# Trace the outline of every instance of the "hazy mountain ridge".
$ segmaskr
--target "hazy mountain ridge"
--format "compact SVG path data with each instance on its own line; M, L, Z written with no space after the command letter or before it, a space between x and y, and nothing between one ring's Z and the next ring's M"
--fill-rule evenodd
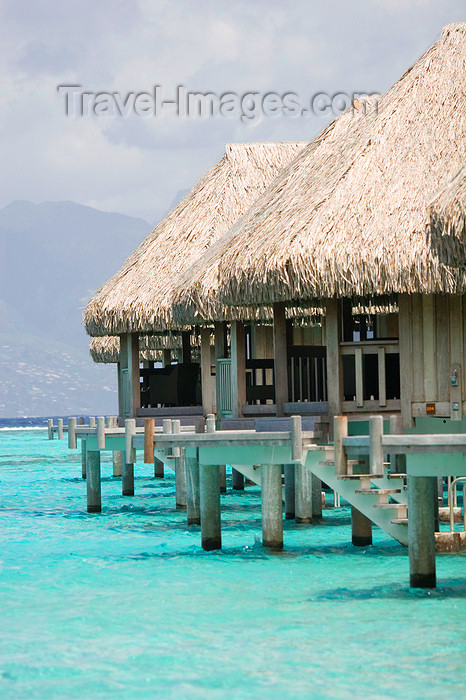
M126 258L152 229L144 220L114 213L103 212L71 202L35 204L16 200L0 211L0 417L70 413L116 412L116 381L113 366L98 366L93 363L88 352L89 339L82 325L82 312L86 299L120 268Z

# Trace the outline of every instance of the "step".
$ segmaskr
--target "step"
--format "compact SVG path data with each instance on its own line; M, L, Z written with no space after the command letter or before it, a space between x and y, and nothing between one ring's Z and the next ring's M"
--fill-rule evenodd
M405 479L407 475L404 473L388 473L387 476L390 479Z
M337 478L343 480L359 480L374 479L378 479L383 478L383 474L347 474L345 475L337 475Z
M391 522L392 524L405 525L407 526L408 524L408 518L394 518L396 519L392 519Z
M323 460L325 461L320 461L319 464L320 465L330 466L334 466L334 460Z
M369 489L363 489L355 490L356 495L357 494L365 494L386 495L396 493L401 493L401 489L385 489L371 488Z

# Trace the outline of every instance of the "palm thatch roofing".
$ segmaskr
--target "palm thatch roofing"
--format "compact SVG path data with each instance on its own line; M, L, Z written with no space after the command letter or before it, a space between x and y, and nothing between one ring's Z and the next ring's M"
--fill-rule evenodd
M462 271L444 265L430 244L425 222L426 204L432 193L448 182L466 160L466 23L449 24L443 29L440 40L423 55L384 96L378 106L363 119L354 119L347 129L318 146L312 142L277 177L268 189L216 247L220 300L227 304L269 304L274 302L398 293L458 293L466 290L466 276ZM193 279L188 295L197 281Z
M258 200L234 226L208 248L194 263L178 276L173 301L173 314L176 321L181 324L196 323L206 320L222 321L232 319L232 308L220 301L219 290L221 282L219 268L222 257L235 242L235 236L253 213L259 209L272 191L279 191L283 180L281 173L294 172L295 167L299 167L304 154L317 160L320 156L324 157L333 143L340 144L340 138L357 120L365 118L369 112L377 108L380 95L367 96L365 103L356 104L332 122L289 163L276 177ZM323 313L321 309L286 308L287 318L306 318L306 312L312 316ZM273 313L271 307L265 307L264 318L272 319Z
M264 190L278 172L304 147L305 142L284 143L228 144L223 157L197 184L181 202L153 230L127 260L119 272L104 285L86 307L84 314L84 322L87 332L92 336L111 335L127 332L153 332L176 328L171 311L174 282L174 278L204 252L206 248L226 232ZM253 312L247 311L247 316L257 317Z
M140 360L158 361L162 359L162 354L164 350L179 350L182 346L181 334L171 333L166 334L148 335L139 335L139 354ZM120 336L100 336L91 338L89 349L92 359L97 363L118 363L120 354ZM198 335L191 333L190 338L190 346L193 347L200 345L200 340Z
M456 266L466 264L466 165L464 165L452 180L433 197L429 204L428 211L429 219L428 223L429 233L431 237L432 245L437 247L439 256L445 264Z

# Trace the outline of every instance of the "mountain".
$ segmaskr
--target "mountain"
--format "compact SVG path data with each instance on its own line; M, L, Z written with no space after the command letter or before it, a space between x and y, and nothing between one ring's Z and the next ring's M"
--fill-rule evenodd
M114 366L95 366L88 353L89 339L82 326L82 311L87 301L99 287L119 269L128 255L137 247L152 228L146 221L116 213L108 213L71 202L48 202L40 204L17 200L0 211L0 417L86 413L114 413L116 409L116 380Z

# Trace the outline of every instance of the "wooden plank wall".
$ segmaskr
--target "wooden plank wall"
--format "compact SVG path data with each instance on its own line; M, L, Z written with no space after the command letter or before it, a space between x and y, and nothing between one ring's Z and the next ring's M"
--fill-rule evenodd
M464 408L463 403L466 396L464 370L466 363L465 350L466 346L465 303L462 296L439 295L427 296L417 294L400 296L400 362L402 397L402 413L405 426L410 422L409 413L414 417L427 415L426 404L435 404L435 415L461 420ZM450 379L453 369L457 369L459 384L458 388L453 387ZM453 410L453 402L459 403L459 410Z

